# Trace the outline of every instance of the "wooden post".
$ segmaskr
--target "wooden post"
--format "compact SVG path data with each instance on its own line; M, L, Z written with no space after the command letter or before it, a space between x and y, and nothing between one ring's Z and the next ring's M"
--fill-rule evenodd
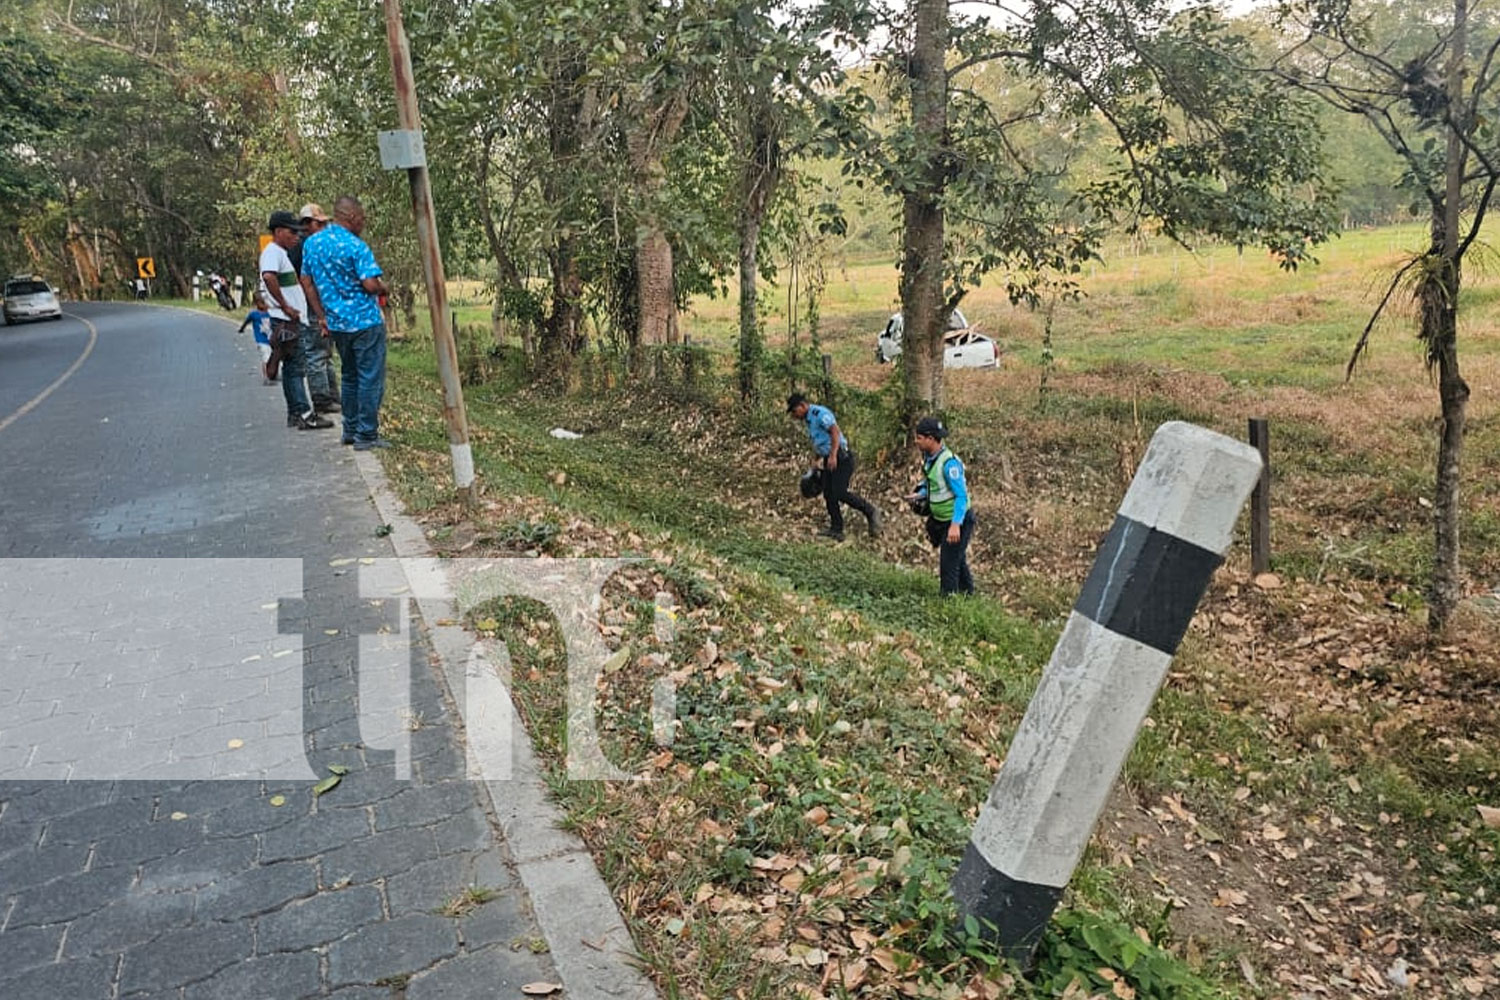
M446 281L426 160L407 169L418 240L422 259L438 369L444 396L443 412L447 430L455 486L464 504L473 501L474 466L460 379L456 343L451 324L456 324L448 309ZM400 127L404 130L420 133L421 121L408 42L403 23L399 0L384 0L388 43L390 51Z
M1268 421L1264 418L1250 418L1249 423L1249 444L1258 450L1262 461L1260 474L1251 496L1250 521L1252 573L1256 575L1270 571L1271 541L1270 504L1271 468L1269 458L1269 438Z
M823 393L825 404L833 404L833 360L831 354L823 353L821 357L821 362L823 381Z

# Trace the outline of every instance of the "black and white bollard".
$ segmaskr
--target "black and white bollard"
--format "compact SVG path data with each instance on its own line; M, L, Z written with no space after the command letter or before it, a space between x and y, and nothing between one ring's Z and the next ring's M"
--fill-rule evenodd
M244 279L242 275L236 274L233 279L232 288L232 300L236 309L242 306L244 298Z
M979 814L952 886L962 916L974 916L1007 956L1026 965L1068 883L1199 602L1230 543L1237 516L1260 473L1261 460L1257 450L1228 437L1184 422L1169 422L1156 431L1016 733L996 781Z
M196 303L201 300L201 287L202 271L196 271L192 277L192 301Z

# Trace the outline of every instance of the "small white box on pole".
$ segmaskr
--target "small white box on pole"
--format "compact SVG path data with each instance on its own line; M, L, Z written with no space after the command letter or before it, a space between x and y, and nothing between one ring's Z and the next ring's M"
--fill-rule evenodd
M382 168L388 170L408 169L426 166L425 149L422 131L418 129L380 131L378 135L379 147Z

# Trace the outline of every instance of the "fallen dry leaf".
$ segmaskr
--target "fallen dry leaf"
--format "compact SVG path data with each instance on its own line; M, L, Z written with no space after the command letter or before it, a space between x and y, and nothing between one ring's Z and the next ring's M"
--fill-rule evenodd
M868 972L868 964L864 959L856 958L832 962L826 967L823 979L823 986L836 985L847 991L854 991L863 984Z
M1224 887L1219 889L1211 904L1216 907L1242 906L1248 902L1248 896L1245 892L1231 888Z
M537 981L521 986L522 993L529 996L548 996L563 990L562 984L543 981Z
M1500 808L1481 805L1476 806L1476 807L1482 822L1487 828L1500 830Z

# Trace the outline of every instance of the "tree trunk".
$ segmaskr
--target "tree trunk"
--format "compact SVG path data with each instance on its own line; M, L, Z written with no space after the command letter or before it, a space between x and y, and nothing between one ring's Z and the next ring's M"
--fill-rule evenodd
M758 276L758 245L761 223L746 212L742 212L739 235L739 329L738 380L741 399L746 402L753 402L759 396L759 373L764 344L758 312L758 297L756 284Z
M1457 309L1461 286L1460 217L1466 161L1460 122L1446 120L1445 191L1441 211L1434 210L1430 256L1436 255L1437 273L1426 275L1420 290L1422 337L1427 346L1427 358L1437 368L1441 411L1441 429L1436 472L1434 506L1434 566L1429 609L1429 626L1435 631L1443 629L1462 596L1459 556L1460 469L1469 389L1460 373L1457 346ZM1463 107L1468 5L1466 0L1454 0L1454 28L1449 44L1446 87L1449 108Z
M945 59L948 30L948 0L913 0L915 19L913 47L908 66L912 118L918 150L917 179L903 197L903 247L900 288L903 317L903 382L902 419L907 427L923 412L940 412L943 406L942 334L945 318L943 287L944 213L941 202L946 183L947 109L948 98Z
M740 395L748 403L758 398L760 369L764 352L764 337L758 314L758 245L765 215L781 176L781 152L777 126L770 96L748 93L743 97L751 106L746 118L750 150L741 178L739 224L739 342L738 375Z
M507 296L525 291L519 272L510 258L503 250L495 255L495 292L491 315L491 334L494 345L498 347L506 347L508 331L513 317L507 313ZM531 341L530 335L522 335L525 341ZM521 322L529 325L530 321L522 318Z
M551 300L549 313L542 322L540 355L549 375L565 384L571 375L573 355L583 347L583 280L578 259L579 241L564 224L554 227L547 253L551 274ZM583 81L586 65L582 53L570 43L564 43L551 77L548 110L548 148L554 162L561 164L573 163L580 157L593 131L596 103L594 88ZM565 187L569 182L565 171L549 171L541 181L547 204L564 205L571 192ZM529 336L529 324L523 328L523 341Z
M497 290L492 304L491 317L491 338L494 345L498 348L505 348L508 338L508 321L504 311L503 299L498 286L499 276L497 267Z
M677 135L686 117L688 106L686 95L679 90L655 98L639 107L636 126L627 133L626 139L632 168L638 216L636 254L638 324L631 345L631 368L639 374L642 347L676 343L678 336L672 248L654 206L665 179L663 156Z
M574 240L570 237L558 239L549 256L552 275L552 308L545 327L541 352L549 375L565 381L570 373L572 357L581 346L583 281L579 268Z
M500 247L495 252L495 292L491 315L491 329L493 341L496 346L505 346L507 329L514 317L507 312L507 299L511 296L519 296L525 292L524 282L513 260L502 245L496 244ZM522 340L529 345L533 339L530 328L533 320L522 317L520 321L524 327Z
M644 220L639 230L637 250L637 281L639 312L639 332L638 343L644 346L657 346L677 342L677 323L673 271L673 253L669 240L655 220Z
M1429 625L1434 630L1442 630L1462 596L1459 529L1461 460L1469 389L1460 372L1456 338L1456 303L1461 281L1456 261L1451 268L1445 268L1444 280L1430 280L1422 289L1422 311L1424 328L1431 322L1437 328L1427 330L1437 370L1441 410L1441 427L1437 461L1434 507L1435 558L1429 606Z

